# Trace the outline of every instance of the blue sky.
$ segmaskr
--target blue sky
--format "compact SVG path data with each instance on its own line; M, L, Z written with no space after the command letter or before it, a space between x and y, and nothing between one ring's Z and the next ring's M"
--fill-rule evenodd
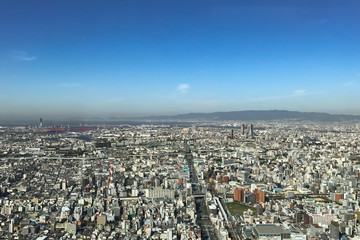
M44 1L28 0L24 1L2 0L0 5L0 115L4 118L39 117L50 118L108 116L131 116L257 109L277 109L337 113L360 114L360 1L274 1L270 0L258 1L186 1L167 0L163 1L98 1L86 0Z

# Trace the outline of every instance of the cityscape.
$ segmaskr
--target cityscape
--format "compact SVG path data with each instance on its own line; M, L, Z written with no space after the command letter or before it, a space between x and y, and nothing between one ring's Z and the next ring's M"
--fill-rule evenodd
M41 118L37 126L1 127L0 136L1 184L0 199L1 219L0 238L8 239L192 239L355 239L360 234L359 221L360 215L359 202L360 154L359 139L360 123L317 123L286 121L260 122L239 122L231 121L209 122L174 122L170 124L151 121L136 124L63 126L50 126Z
M360 240L360 0L116 0L0 0L0 240L314 240Z

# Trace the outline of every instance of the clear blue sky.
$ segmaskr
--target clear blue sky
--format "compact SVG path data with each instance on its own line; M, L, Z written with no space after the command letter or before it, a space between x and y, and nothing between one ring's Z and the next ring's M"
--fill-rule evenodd
M130 116L256 109L277 109L337 113L360 114L360 1L273 0L225 1L168 0L120 1L67 0L63 1L1 0L0 5L0 114L3 118L38 117L51 118L105 116Z

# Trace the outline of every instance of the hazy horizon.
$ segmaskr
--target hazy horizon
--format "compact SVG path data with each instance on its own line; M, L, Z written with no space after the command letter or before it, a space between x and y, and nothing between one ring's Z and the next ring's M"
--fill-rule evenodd
M183 116L195 114L205 114L224 113L224 114L236 112L264 112L263 117L265 120L268 116L265 112L271 112L276 111L293 113L297 112L303 114L311 113L320 114L329 114L333 116L339 115L342 116L349 116L360 117L360 115L330 113L324 112L309 112L295 111L280 109L271 109L267 110L253 109L245 109L247 110L231 111L225 111L203 112L190 112L171 114L159 114L137 115L118 114L108 115L90 115L92 114L84 115L62 116L42 115L36 116L30 115L26 116L22 116L0 117L0 127L2 123L3 124L15 123L33 124L37 125L39 123L39 119L42 118L46 125L52 124L55 122L61 123L62 122L96 122L100 123L101 121L110 122L115 121L113 122L131 121L156 120L167 121L167 120L174 121L171 117L180 116L182 117L178 121L191 120L195 120L195 118L191 117L188 119L184 118ZM240 119L239 117L239 121L247 121L249 120ZM214 120L214 117L210 117L209 120ZM280 116L280 120L285 120ZM329 120L332 121L338 121L336 120ZM260 120L261 119L257 119L256 121ZM170 117L170 119L166 118Z
M184 114L193 112L202 113L250 110L271 110L275 109L292 111L360 115L360 49L357 45L360 41L360 16L358 12L360 5L358 1L271 1L183 1L179 2L159 1L43 1L5 1L0 2L0 80L2 92L0 96L0 120L38 119L42 117L48 119L131 117Z

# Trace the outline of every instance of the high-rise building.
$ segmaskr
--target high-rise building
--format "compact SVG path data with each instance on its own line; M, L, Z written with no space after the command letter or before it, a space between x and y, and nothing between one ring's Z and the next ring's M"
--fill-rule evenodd
M43 119L41 117L39 123L39 128L42 128L43 124Z
M111 167L110 168L110 179L109 183L110 181L109 187L111 188L115 188L114 177L114 173L113 162L110 162Z
M235 188L234 191L234 201L241 202L245 201L244 200L244 189L240 188Z
M9 231L10 233L14 233L14 219L11 219L9 226Z
M244 135L245 133L245 126L246 125L242 124L240 129L241 135Z
M254 124L250 124L249 128L248 133L250 136L255 136L253 125Z
M248 190L246 189L244 192L244 202L247 203L254 204L256 202L256 198L255 195Z
M265 193L263 191L259 190L254 190L253 193L255 196L256 202L265 202Z
M229 132L229 138L232 139L234 138L234 131L232 128Z

